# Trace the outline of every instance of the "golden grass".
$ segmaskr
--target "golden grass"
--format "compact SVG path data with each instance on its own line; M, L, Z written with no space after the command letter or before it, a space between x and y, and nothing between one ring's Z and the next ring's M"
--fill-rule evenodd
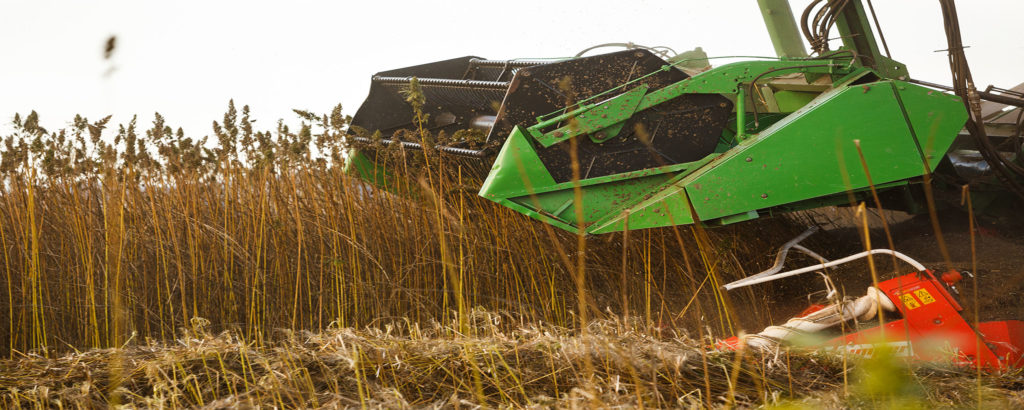
M775 239L791 233L785 221L716 231L700 250L695 244L696 232L681 228L588 238L579 243L571 233L558 231L477 197L471 187L479 183L479 169L438 153L384 151L409 176L394 189L408 194L391 195L341 172L342 135L348 123L338 109L323 117L300 112L306 121L296 134L281 125L273 132L254 132L245 107L240 118L232 103L223 121L214 124L216 147L171 131L160 116L145 133L136 130L135 120L120 128L111 145L101 135L108 119L92 123L77 117L69 129L51 132L38 127L36 113L16 122L17 131L6 138L1 163L0 230L3 274L0 353L115 347L135 338L175 339L195 316L211 321L214 330L237 330L244 339L258 342L277 329L322 329L330 325L359 327L387 319L442 320L476 306L564 326L578 326L579 306L595 317L629 311L666 328L708 323L721 334L732 333L719 292L707 283L709 267L720 275L742 276L740 261L760 261Z
M768 265L774 248L803 228L782 218L707 231L682 227L591 237L559 231L475 196L482 170L439 152L378 151L403 177L386 193L344 173L340 164L348 121L339 108L324 116L298 111L304 123L297 133L280 124L275 131L255 131L246 106L239 115L232 103L223 120L214 124L213 142L190 139L168 127L159 114L149 130L137 131L135 121L120 127L112 143L102 135L110 117L93 123L79 117L64 131L40 129L36 113L15 120L15 133L6 137L0 155L0 357L1 406L122 405L172 407L258 405L293 407L384 405L586 406L591 405L686 406L778 403L783 398L834 389L842 369L827 359L806 356L755 358L706 351L709 340L773 322L752 290L727 296L713 284Z

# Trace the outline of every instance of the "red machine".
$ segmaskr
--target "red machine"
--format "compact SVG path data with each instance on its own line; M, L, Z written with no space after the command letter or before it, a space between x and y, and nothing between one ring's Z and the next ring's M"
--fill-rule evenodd
M828 306L814 306L783 325L769 327L760 333L729 338L719 343L718 348L736 349L746 346L766 350L785 344L793 344L808 335L825 333L851 321L873 319L881 310L882 324L861 330L855 328L816 347L837 351L842 349L851 354L870 357L883 345L891 349L895 355L930 361L947 361L955 365L970 366L980 365L988 369L1024 368L1024 321L1016 320L982 322L973 327L960 313L963 309L951 292L956 292L955 284L963 278L959 272L945 272L938 280L932 271L924 269L916 261L894 251L878 249L831 262L815 255L823 264L780 274L785 252L792 247L809 253L795 243L810 233L788 243L780 253L776 268L725 286L731 289L816 270L820 270L875 253L889 253L915 266L918 271L878 283L877 289L872 286L862 298L840 301Z
M959 314L963 309L947 288L952 286L962 278L958 272L948 272L942 276L946 284L936 279L932 271L927 271L908 274L879 283L879 288L895 305L901 317L885 324L834 339L828 344L837 348L845 347L848 352L868 357L872 355L877 343L887 343L894 347L897 354L933 361L951 360L956 364L975 366L979 361L984 367L993 368L1020 367L1024 364L1024 322L1017 320L981 322L976 330Z

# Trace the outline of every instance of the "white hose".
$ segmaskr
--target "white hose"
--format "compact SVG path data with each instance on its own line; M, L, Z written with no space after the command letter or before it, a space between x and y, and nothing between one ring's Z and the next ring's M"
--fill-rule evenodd
M895 311L896 307L884 293L873 287L868 287L866 295L854 300L835 304L801 317L794 317L781 326L769 326L761 332L744 336L743 341L748 346L760 349L770 350L784 342L792 341L802 335L821 331L851 319L868 320L874 318L880 308L887 311Z
M728 284L724 285L725 290L729 290L772 281L784 278L835 266L842 264L871 255L878 254L890 254L900 259L914 267L918 271L923 271L927 269L924 266L915 260L897 251L886 249L873 249L871 250L862 252L840 259L821 264L766 276L750 277L735 281Z

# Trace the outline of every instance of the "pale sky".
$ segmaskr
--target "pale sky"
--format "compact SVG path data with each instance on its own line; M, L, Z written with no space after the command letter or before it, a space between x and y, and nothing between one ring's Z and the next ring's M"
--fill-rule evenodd
M700 46L711 56L775 55L755 0L682 1L608 0L568 1L314 1L100 1L0 0L0 133L8 133L14 112L39 111L43 126L53 129L65 126L78 112L94 120L113 113L113 123L124 123L138 113L140 128L148 128L156 110L173 126L182 126L191 137L211 134L211 121L221 119L229 98L251 107L259 129L272 129L278 118L296 125L292 107L325 113L340 101L351 116L365 97L373 72L468 55L497 59L570 56L589 46L609 42L631 42L652 46L668 46L680 51ZM962 32L974 77L981 88L990 84L1009 88L1024 81L1024 50L1019 31L1024 15L1024 2L1015 0L958 1ZM873 0L893 57L907 65L913 78L950 84L946 54L935 50L946 49L938 1L932 0ZM117 35L117 49L109 62L102 59L103 44L110 35ZM793 0L793 10L798 16L809 0Z

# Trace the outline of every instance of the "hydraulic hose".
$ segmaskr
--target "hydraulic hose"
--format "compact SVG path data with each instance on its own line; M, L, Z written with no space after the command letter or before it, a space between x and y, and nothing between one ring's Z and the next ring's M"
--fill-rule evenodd
M983 157L996 172L996 176L1017 196L1024 202L1024 185L1018 182L1018 178L1024 178L1024 168L1010 160L1004 159L985 131L984 124L980 111L980 94L976 89L964 51L956 8L953 0L939 0L942 10L948 47L948 52L954 92L958 96L962 99L968 114L968 118L965 127L970 135L977 141L979 150Z

